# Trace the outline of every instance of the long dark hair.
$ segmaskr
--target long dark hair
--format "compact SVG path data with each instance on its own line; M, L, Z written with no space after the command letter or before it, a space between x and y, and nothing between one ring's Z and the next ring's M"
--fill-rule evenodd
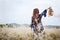
M39 14L39 9L37 8L36 7L33 11L33 16L31 17L36 18L36 14Z

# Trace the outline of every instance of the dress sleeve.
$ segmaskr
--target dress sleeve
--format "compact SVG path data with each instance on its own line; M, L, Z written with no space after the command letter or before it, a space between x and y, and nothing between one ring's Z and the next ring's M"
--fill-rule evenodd
M46 9L41 13L42 17L44 14L44 17L46 17L47 9Z
M46 17L47 10L46 9L40 14L39 14L38 18L39 18L38 22L41 22L42 16Z

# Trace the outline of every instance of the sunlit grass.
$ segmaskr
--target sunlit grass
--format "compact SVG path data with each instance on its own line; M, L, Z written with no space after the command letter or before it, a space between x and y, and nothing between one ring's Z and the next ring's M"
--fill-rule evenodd
M52 40L56 40L56 36L55 33L51 32L53 33L50 33L50 38L51 36Z
M33 34L31 29L29 28L31 27L18 27L14 28L6 27L2 27L4 28L0 28L0 40L33 40ZM43 33L45 40L60 40L60 39L57 38L60 37L59 32L60 34L60 30L52 28L53 29L45 29L45 32ZM59 33L56 33L57 32Z
M31 33L27 34L27 35L29 39L29 40L33 40L33 35L34 34Z

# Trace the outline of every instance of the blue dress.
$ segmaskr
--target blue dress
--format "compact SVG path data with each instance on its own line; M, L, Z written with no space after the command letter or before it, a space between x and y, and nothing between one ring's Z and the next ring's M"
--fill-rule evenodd
M42 25L40 30L43 31L44 30L41 20L43 15L45 18L46 16L47 10L45 9L42 13L38 15L38 19L39 17L38 23L41 23L40 25ZM36 22L34 22L34 18L32 16L31 28L33 28L34 32L37 33L37 29L38 31L37 26Z

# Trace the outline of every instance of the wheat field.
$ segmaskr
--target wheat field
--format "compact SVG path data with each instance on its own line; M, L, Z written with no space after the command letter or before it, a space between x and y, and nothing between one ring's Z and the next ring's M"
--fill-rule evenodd
M12 27L14 28L6 27L0 28L0 40L33 40L33 32L31 28L29 27L22 26L20 27ZM60 40L60 29L52 28L44 28L45 33L44 37L45 35L45 40Z

